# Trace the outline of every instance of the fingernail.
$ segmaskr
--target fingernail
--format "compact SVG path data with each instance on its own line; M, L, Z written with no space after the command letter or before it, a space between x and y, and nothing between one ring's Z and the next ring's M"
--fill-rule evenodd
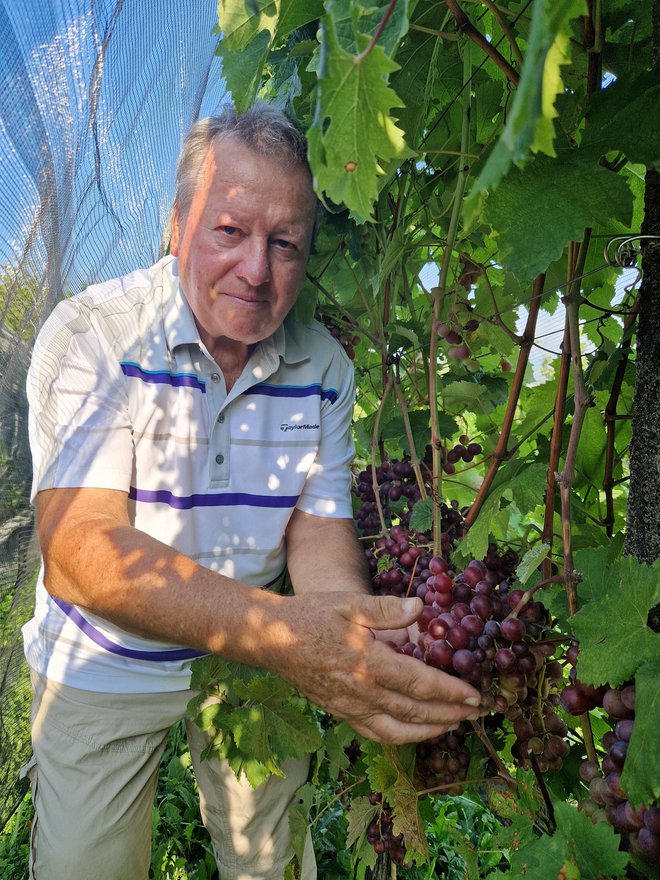
M470 697L464 700L464 704L472 707L476 707L480 706L481 702L480 698L476 697Z
M408 598L403 601L403 609L405 613L413 613L417 611L419 607L419 600L415 598Z

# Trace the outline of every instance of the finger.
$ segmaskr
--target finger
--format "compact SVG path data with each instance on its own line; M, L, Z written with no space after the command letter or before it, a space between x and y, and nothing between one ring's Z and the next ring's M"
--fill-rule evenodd
M415 597L404 599L392 596L370 596L342 593L335 593L335 607L345 618L353 623L377 630L402 629L412 625L418 618L424 606L422 600Z
M379 684L388 689L405 695L414 700L423 702L432 701L461 704L477 708L481 703L481 696L477 690L459 678L427 665L417 659L397 652L387 645L376 642L373 648L378 664L377 679Z
M382 743L394 745L422 742L444 734L456 728L457 724L449 722L434 724L430 723L424 724L410 723L398 720L386 714L373 715L367 720L361 720L353 723L348 719L349 723L357 732L369 739Z

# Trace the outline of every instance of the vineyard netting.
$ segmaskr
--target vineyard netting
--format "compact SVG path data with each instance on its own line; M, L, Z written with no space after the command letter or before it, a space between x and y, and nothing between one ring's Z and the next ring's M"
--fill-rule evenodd
M2 624L0 724L0 829L22 798L17 773L29 756L29 678L22 650L21 627L31 612L38 556L29 496L31 476L24 383L32 345L43 320L57 301L89 285L155 262L166 248L174 172L181 141L193 121L217 108L225 96L216 53L216 7L202 0L174 4L160 0L3 0L0 4L0 396L0 619Z

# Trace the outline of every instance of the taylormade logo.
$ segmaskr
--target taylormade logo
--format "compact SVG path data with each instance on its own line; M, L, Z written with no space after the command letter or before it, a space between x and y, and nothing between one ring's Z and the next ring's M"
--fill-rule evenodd
M297 430L316 430L320 428L319 424L309 424L305 423L301 424L294 424L282 423L280 426L280 430L283 432L287 432Z

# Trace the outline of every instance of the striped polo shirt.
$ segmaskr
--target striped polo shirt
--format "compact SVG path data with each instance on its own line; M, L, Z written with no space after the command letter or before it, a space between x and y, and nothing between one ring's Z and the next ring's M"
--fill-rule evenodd
M132 525L213 570L258 587L277 583L285 569L284 531L294 508L321 517L351 517L350 464L354 451L350 429L354 400L353 368L343 350L319 323L304 325L287 319L274 335L257 345L239 379L227 394L222 373L203 345L189 307L180 290L176 259L168 256L152 267L90 288L58 304L38 336L27 381L30 439L34 467L32 495L49 488L93 487L126 491ZM28 664L44 675L73 687L110 692L160 692L187 688L190 662L200 652L135 636L86 610L49 596L43 584L43 570L38 577L35 614L23 629Z

